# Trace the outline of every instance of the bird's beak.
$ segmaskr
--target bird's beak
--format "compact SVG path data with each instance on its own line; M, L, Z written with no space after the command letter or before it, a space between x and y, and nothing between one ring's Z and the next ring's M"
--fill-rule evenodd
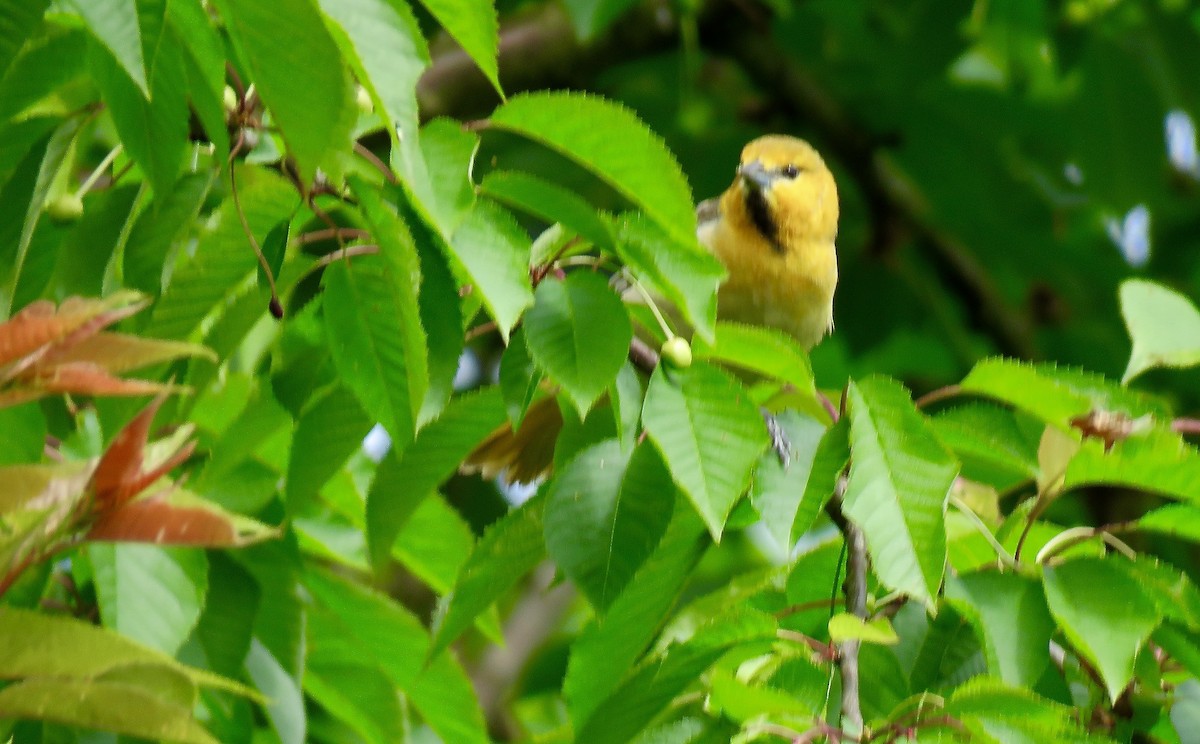
M760 161L755 160L741 165L738 169L738 174L741 178L746 186L757 191L763 191L768 189L773 181L774 175L765 168Z

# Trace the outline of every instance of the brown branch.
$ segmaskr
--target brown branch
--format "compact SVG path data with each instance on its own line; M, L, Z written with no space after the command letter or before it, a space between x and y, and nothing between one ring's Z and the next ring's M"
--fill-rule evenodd
M843 535L847 548L847 564L844 591L847 611L866 622L867 616L867 583L868 561L865 538L860 528L846 518L841 508L846 486L846 478L839 478L834 495L826 505L826 512ZM839 669L842 681L842 728L856 740L862 735L864 722L861 708L859 656L861 641L849 640L840 644Z
M1200 419L1190 418L1185 418L1181 417L1173 420L1171 426L1172 431L1182 434L1189 435L1195 435L1200 434Z
M325 228L299 234L292 241L297 245L301 245L333 239L348 239L352 240L370 238L369 231L347 227L340 228Z
M629 360L639 369L648 375L653 373L654 369L658 366L659 358L658 353L651 348L647 343L636 337L631 340L628 356Z

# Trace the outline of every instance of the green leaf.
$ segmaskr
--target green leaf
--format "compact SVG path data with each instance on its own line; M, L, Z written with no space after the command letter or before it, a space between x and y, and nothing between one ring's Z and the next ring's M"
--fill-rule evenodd
M57 265L45 293L48 296L68 297L72 295L89 296L101 296L104 275L116 249L125 235L140 188L131 184L124 187L119 186L99 192L91 192L84 198L85 208L83 217L65 238L59 252Z
M509 333L525 309L533 303L528 266L530 241L524 231L509 213L485 201L477 201L450 241L455 254L472 285L472 290L480 293L503 338L507 340Z
M542 378L542 372L538 369L530 355L526 344L524 327L518 327L511 335L507 346L502 354L499 369L499 386L505 401L506 413L515 432L538 391Z
M265 714L281 744L303 744L306 739L307 718L298 675L291 674L259 639L253 639L246 660L246 673L256 688L266 696Z
M164 28L150 79L150 98L131 83L125 72L117 67L109 55L101 51L89 54L89 62L122 143L130 155L145 173L156 194L166 194L179 175L188 139L188 112L186 98L186 77L181 52L172 32Z
M90 679L119 674L121 670L133 667L149 670L163 670L183 675L196 684L254 697L253 691L235 681L183 665L167 655L137 643L114 631L68 617L47 615L42 613L10 607L0 608L0 678L47 677L69 679Z
M421 128L420 154L430 172L438 174L427 186L428 193L420 189L425 184L412 184L422 204L432 219L431 223L443 236L452 236L476 202L476 189L471 177L475 157L480 145L480 138L475 132L464 129L460 122L438 117Z
M168 191L159 193L150 205L138 215L126 241L123 255L124 283L128 286L156 296L163 290L164 266L173 246L185 236L193 225L215 179L211 172L184 175Z
M205 605L194 635L203 648L208 666L216 672L227 675L240 675L250 647L255 618L259 611L262 593L252 576L243 568L221 551L213 551L209 556L209 590L205 598Z
M543 532L543 514L545 498L539 494L488 528L460 571L454 590L446 598L433 638L430 657L436 657L471 624L476 616L498 599L539 563L545 556Z
M502 402L496 388L488 388L454 399L438 418L423 428L411 446L398 454L394 448L381 463L367 498L367 536L372 562L376 567L382 567L390 554L397 536L407 520L425 498L454 473L465 457L482 438L504 422Z
M808 356L792 336L776 329L728 322L718 322L715 331L715 343L710 345L700 340L693 344L697 358L718 360L732 366L768 377L791 385L799 395L814 397L816 391Z
M420 0L425 7L457 42L480 69L496 91L503 97L498 77L499 28L494 5L490 0Z
M368 256L333 263L324 273L324 308L327 331L335 365L342 380L356 394L365 409L383 423L397 448L406 447L414 435L417 417L428 383L424 334L419 322L415 288L409 277L398 272L384 255Z
M1127 486L1161 494L1200 505L1200 452L1184 441L1180 435L1168 431L1154 430L1142 435L1135 435L1116 443L1107 452L1102 441L1092 438L1086 439L1067 465L1062 484L1064 490L1099 484Z
M669 702L695 682L715 662L731 649L744 644L774 640L776 629L774 618L759 611L744 609L715 620L686 642L669 648L661 657L644 662L629 678L584 721L576 721L577 743L582 744L622 744L629 741L659 713Z
M1013 574L982 572L959 577L947 577L946 597L954 607L970 620L982 642L990 671L1010 685L1034 687L1049 663L1046 650L1055 627L1039 585L1032 580Z
M1029 426L1013 412L990 404L979 402L957 406L939 412L929 420L934 431L940 440L962 460L964 477L1002 487L1012 484L1016 481L1033 479L1038 475L1037 451L1042 425Z
M1200 312L1189 298L1154 282L1138 279L1131 279L1122 283L1119 293L1122 313L1132 341L1131 355L1121 383L1126 384L1147 370L1157 367L1187 368L1200 364Z
M0 716L9 719L39 719L78 727L99 729L147 739L176 741L191 744L216 744L216 740L195 720L190 706L162 696L160 687L156 688L151 680L141 684L128 680L34 678L13 684L0 691Z
M353 108L348 77L338 49L325 27L320 14L309 0L216 0L215 4L226 23L226 30L249 74L248 84L252 82L282 133L290 153L295 157L304 182L311 182L317 167L332 152L348 151Z
M4 75L26 41L35 37L42 24L43 16L49 4L49 0L6 0L0 4L0 79Z
M1060 428L1067 429L1072 419L1094 410L1125 413L1135 418L1146 413L1165 418L1166 411L1139 393L1121 387L1098 374L1050 364L1031 364L1010 359L990 358L978 362L960 385L962 391L996 399L1014 406Z
M1037 743L1051 741L1075 744L1095 740L1075 724L1072 708L1044 698L1025 688L1007 686L989 677L976 677L956 689L944 706L946 713L965 723L973 741L979 738L985 740Z
M489 121L489 126L525 136L571 159L600 178L641 210L676 241L689 246L696 245L696 223L691 192L678 163L662 141L625 106L601 98L577 93L541 92L516 95L496 110Z
M670 520L675 498L674 485L658 454L649 443L644 442L631 452L623 451L618 440L610 439L582 451L558 474L549 487L543 520L547 552L601 613L608 609L656 547Z
M766 432L761 416L745 391L726 374L702 362L669 376L661 366L653 373L643 408L643 420L647 433L662 454L675 481L689 498L716 541L720 539L725 521L737 500L749 486L750 470L767 444Z
M151 93L143 52L143 44L139 27L138 8L135 0L69 0L68 4L82 17L89 31L104 47L139 91L143 98L149 100Z
M573 720L578 723L588 720L599 704L613 692L651 642L676 602L684 585L709 543L704 527L695 513L680 502L673 510L670 523L661 541L610 606L602 622L598 619L591 621L573 644L563 688Z
M1108 560L1097 558L1079 558L1058 566L1044 568L1044 584L1046 597L1051 613L1075 648L1095 666L1105 684L1110 700L1115 701L1133 676L1134 661L1140 649L1162 618L1154 603L1135 580Z
M601 275L585 271L571 272L562 282L549 277L538 286L533 307L526 314L524 326L530 356L553 379L562 385L582 418L606 388L612 383L628 352L632 331L624 305Z
M784 467L777 453L770 449L762 454L754 473L750 494L751 501L776 545L784 552L789 551L793 543L793 537L807 530L824 502L832 493L832 488L824 493L808 489L817 460L820 444L826 432L826 427L818 421L788 409L776 417L776 422L786 434L790 447L788 468ZM844 467L844 460L835 467Z
M1114 565L1129 574L1155 603L1163 617L1193 630L1200 629L1200 592L1187 574L1169 564L1147 555L1140 555L1132 561L1118 561Z
M193 254L184 257L172 274L169 284L154 308L147 330L149 335L165 338L187 339L218 304L230 295L238 285L256 269L258 262L244 230L232 199L226 199L217 212L214 226L200 235ZM241 206L251 231L260 244L272 228L293 212L299 200L294 187L281 177L266 169L253 166L239 167L237 178ZM264 302L263 317L268 311Z
M597 247L612 249L615 241L610 225L598 216L595 208L578 195L558 185L529 174L517 171L492 171L485 176L479 188L481 193L510 207L522 210L549 223L559 223Z
M842 612L831 617L828 622L828 630L831 641L840 643L849 640L856 640L866 643L885 645L896 645L900 640L887 618L879 617L868 622L850 613Z
M376 667L346 663L339 660L327 661L315 653L310 659L303 680L304 692L331 714L349 727L368 744L388 744L405 740L406 734L404 712L394 686L382 670Z
M615 228L619 237L618 252L623 262L630 268L650 292L665 297L692 327L699 338L710 344L714 341L717 307L717 293L719 285L726 273L720 261L709 252L690 243L683 243L639 214L622 216L616 223Z
M463 326L463 313L457 287L448 262L450 251L444 239L433 226L408 189L403 187L397 189L397 205L401 219L411 232L419 259L420 287L418 299L421 325L424 329L428 346L429 387L418 418L418 423L421 427L440 412L452 393L460 358L464 347Z
M0 465L8 465L22 463L34 463L40 461L44 449L47 424L44 414L36 401L19 405L0 408Z
M445 594L451 590L458 573L474 546L475 538L470 526L458 512L441 497L424 498L397 535L391 554L438 594Z
M1200 542L1200 507L1190 504L1168 504L1148 512L1136 521L1135 525L1138 530L1159 534L1175 536L1193 542Z
M845 470L850 458L848 421L844 418L826 430L817 446L809 472L803 495L797 508L789 539L793 542L809 530L837 488L837 482Z
M353 664L381 669L393 685L406 693L427 724L446 742L482 743L488 742L482 717L466 676L452 656L444 655L432 659L428 654L430 639L420 621L401 606L385 596L324 571L310 570L306 575L305 583L318 602L309 631L318 667L332 663Z
M324 485L343 465L351 454L359 450L363 439L374 423L374 418L362 410L355 395L341 386L331 389L306 407L297 421L288 462L286 496L289 513L301 515Z
M402 138L417 138L417 104L415 92L418 80L430 61L429 52L419 27L407 3L395 0L319 0L321 11L338 26L345 36L334 34L335 40L345 39L348 43L340 44L343 55L354 71L358 80L369 91L395 145L399 144L397 130L403 132Z
M216 149L214 155L219 160L227 160L230 146L224 103L226 72L226 47L213 25L205 6L188 2L168 2L167 7L168 19L183 50L184 66L188 81L187 88L188 97L205 132Z
M207 564L204 553L195 549L170 549L141 544L93 544L88 547L97 599L103 624L141 643L170 655L177 653L196 625L204 604L207 587Z
M946 558L945 505L959 465L934 436L926 420L916 410L907 391L901 385L886 378L874 377L851 383L849 390L851 463L844 508L847 517L863 528L875 573L883 584L919 600L932 610L944 570Z
M815 713L804 701L798 699L788 691L778 689L773 686L761 686L744 681L719 667L712 673L710 694L706 703L713 712L744 724L755 719L769 719L773 721L783 721L810 722Z
M79 119L69 119L63 123L45 140L39 141L17 165L12 177L0 193L0 197L6 205L11 195L13 201L12 211L0 216L13 218L0 233L0 275L4 280L0 287L1 307L6 314L11 311L23 278L22 274L32 240L52 185L57 176L68 160L81 123Z

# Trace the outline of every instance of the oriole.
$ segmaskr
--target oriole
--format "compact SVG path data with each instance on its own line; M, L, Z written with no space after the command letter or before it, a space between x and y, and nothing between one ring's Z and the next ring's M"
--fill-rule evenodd
M745 145L732 185L720 196L697 205L698 240L719 258L729 275L718 290L718 316L723 319L776 328L794 336L807 351L833 328L833 299L837 281L836 240L839 205L835 179L816 150L803 140L784 135L766 135ZM563 419L552 397L532 406L517 433L505 426L492 434L467 457L464 470L482 472L486 478L500 474L511 482L531 482L549 471L554 444Z

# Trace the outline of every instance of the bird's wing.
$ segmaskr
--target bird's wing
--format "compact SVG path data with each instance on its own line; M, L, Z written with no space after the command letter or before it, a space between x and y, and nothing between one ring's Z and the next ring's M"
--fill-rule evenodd
M715 197L703 201L698 204L696 208L696 216L699 230L703 228L710 223L719 219L721 215L719 198Z

